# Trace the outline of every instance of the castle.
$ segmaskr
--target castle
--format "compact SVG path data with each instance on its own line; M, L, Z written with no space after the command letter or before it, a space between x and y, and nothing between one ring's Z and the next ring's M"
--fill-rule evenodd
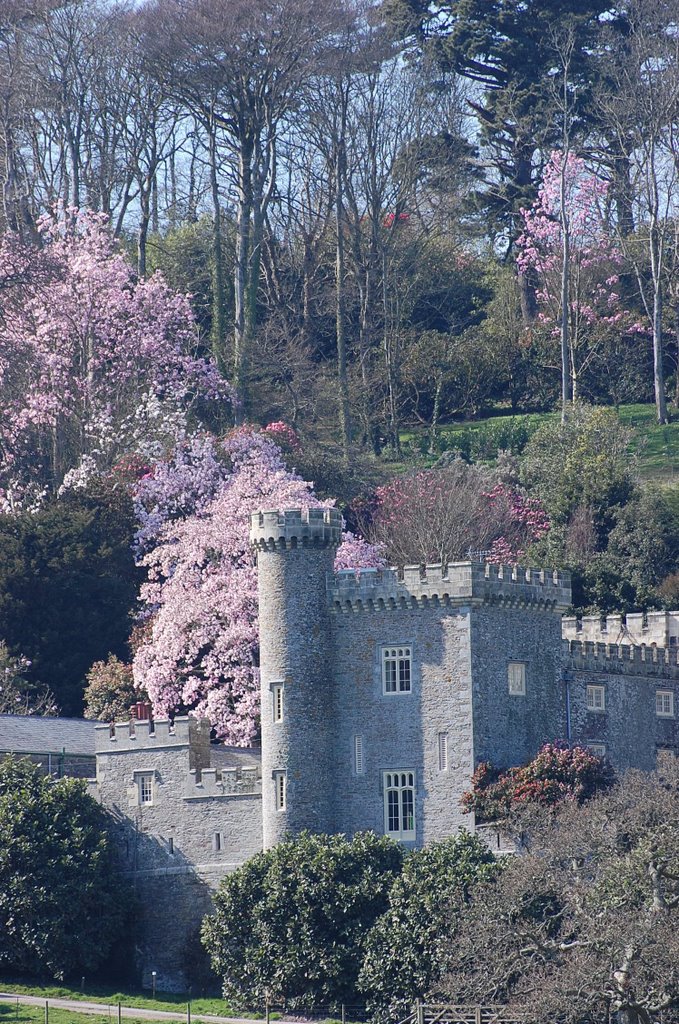
M558 739L587 745L618 768L654 769L659 751L676 751L677 647L669 642L679 633L679 618L648 621L563 620L571 598L568 574L471 562L394 570L333 573L333 556L341 538L341 515L336 509L260 512L252 517L251 536L259 564L260 651L262 752L210 745L208 724L191 718L160 722L138 721L96 726L97 778L91 789L114 816L114 834L121 861L140 899L136 954L147 985L154 971L158 988L181 989L186 983L182 971L218 880L256 852L302 830L351 833L369 828L413 847L448 836L460 827L475 828L474 818L461 812L460 800L479 761L504 767L528 761L544 742ZM626 644L599 642L611 637L632 640Z

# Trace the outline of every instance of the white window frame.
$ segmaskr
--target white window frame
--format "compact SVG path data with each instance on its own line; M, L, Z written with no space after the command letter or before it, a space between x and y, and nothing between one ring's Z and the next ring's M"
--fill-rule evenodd
M365 771L363 735L357 734L354 737L354 773L357 775L363 775Z
M277 724L284 722L284 684L278 683L273 685L272 689L273 701L273 722Z
M509 695L514 696L525 696L526 692L526 662L510 661L507 668L508 690Z
M287 773L283 770L278 770L273 772L274 791L274 802L276 811L283 812L287 809Z
M443 772L448 771L449 764L448 747L448 731L438 732L438 749L439 771Z
M412 653L412 644L408 643L382 645L380 655L382 687L383 694L387 696L399 696L412 693L413 666Z
M384 811L384 826L385 834L399 841L414 841L416 837L416 776L414 770L402 768L382 771Z
M586 691L586 703L588 712L601 713L605 712L606 708L606 686L599 684L587 684Z
M140 806L153 806L155 793L154 778L153 771L135 772L135 780L137 788L138 802Z
M674 690L658 689L656 692L656 716L664 718L675 718L674 705Z

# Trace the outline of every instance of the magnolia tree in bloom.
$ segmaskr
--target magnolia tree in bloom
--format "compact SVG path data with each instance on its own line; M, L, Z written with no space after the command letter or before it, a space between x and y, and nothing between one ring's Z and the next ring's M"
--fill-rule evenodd
M210 719L218 734L231 744L246 745L257 735L259 710L257 585L255 559L249 545L250 515L261 508L311 508L329 504L316 499L311 485L286 468L280 448L272 439L279 431L262 432L243 426L219 442L212 438L196 438L180 446L171 459L156 466L137 486L136 503L139 526L137 538L139 556L149 575L141 593L149 623L134 658L134 680L148 692L157 715L192 712ZM337 556L337 568L380 568L385 564L380 550L346 533Z
M548 328L555 338L561 338L563 369L562 386L564 399L577 400L580 375L594 357L598 348L607 338L640 332L642 328L625 306L620 293L620 269L624 260L614 242L605 217L609 187L607 181L588 171L583 160L570 151L565 158L561 152L554 151L546 165L537 199L530 209L521 209L525 228L517 241L519 269L538 278L538 320Z
M212 363L194 355L198 334L188 298L171 290L159 275L138 281L125 257L117 250L103 215L71 211L56 224L44 219L42 248L25 248L10 234L0 241L0 293L2 308L0 327L0 382L4 399L0 411L0 487L5 508L27 501L27 492L58 488L68 473L93 474L108 468L122 455L138 452L154 460L186 433L192 408L197 402L226 400L232 393Z

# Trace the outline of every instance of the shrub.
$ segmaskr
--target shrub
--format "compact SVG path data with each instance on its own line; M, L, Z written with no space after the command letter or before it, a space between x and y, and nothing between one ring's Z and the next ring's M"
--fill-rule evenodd
M599 790L607 788L613 781L612 771L605 761L587 749L579 746L570 747L558 744L545 744L534 759L526 765L501 772L495 769L487 762L480 763L472 777L472 788L462 798L463 810L476 813L477 820L493 821L506 817L514 810L522 805L533 803L545 806L553 806L567 799L582 803Z
M353 1002L367 934L377 918L386 911L389 891L402 866L403 851L395 841L366 832L353 837L301 834L259 854L223 880L215 897L215 914L204 919L202 939L211 956L213 970L222 978L224 997L238 1006L262 1007L267 1000L293 1008Z

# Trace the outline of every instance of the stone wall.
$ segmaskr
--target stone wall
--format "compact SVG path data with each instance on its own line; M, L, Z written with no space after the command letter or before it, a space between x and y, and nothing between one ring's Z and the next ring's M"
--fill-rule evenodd
M333 777L335 781L333 808L335 830L350 833L365 829L384 833L383 773L397 768L416 772L416 845L443 838L471 821L460 810L460 797L473 769L471 686L468 610L430 606L404 609L388 609L375 613L365 610L333 616L336 658L332 715L335 724ZM381 647L389 645L411 648L413 668L410 693L383 693ZM439 733L447 734L447 767L441 771L439 760ZM356 773L355 752L356 736L361 738L363 763L361 774Z
M581 743L603 745L606 756L618 772L630 769L655 770L658 752L666 750L679 751L679 731L676 714L679 709L679 668L676 648L665 649L598 644L592 642L564 641L563 650L564 675L568 686L572 741ZM600 710L587 709L587 685L604 687L604 708ZM658 690L672 694L674 714L667 716L657 715L656 696Z
M489 604L471 610L471 639L474 710L474 762L490 761L496 767L504 768L529 761L544 743L567 737L565 688L562 681L560 616L539 608L515 608ZM509 662L525 664L525 694L509 693Z
M645 613L611 614L605 616L563 617L563 639L615 644L639 645L643 644L669 648L679 645L679 611L653 611Z
M113 836L123 872L129 877L138 904L134 940L138 967L145 987L151 985L151 972L155 970L157 987L172 992L186 987L183 969L187 943L194 941L203 916L211 910L211 893L222 878L261 848L261 784L258 752L230 750L219 767L210 767L209 724L192 719L177 719L172 728L167 721L124 723L97 727L97 796L114 817ZM151 801L143 803L140 789L142 776L151 779Z

